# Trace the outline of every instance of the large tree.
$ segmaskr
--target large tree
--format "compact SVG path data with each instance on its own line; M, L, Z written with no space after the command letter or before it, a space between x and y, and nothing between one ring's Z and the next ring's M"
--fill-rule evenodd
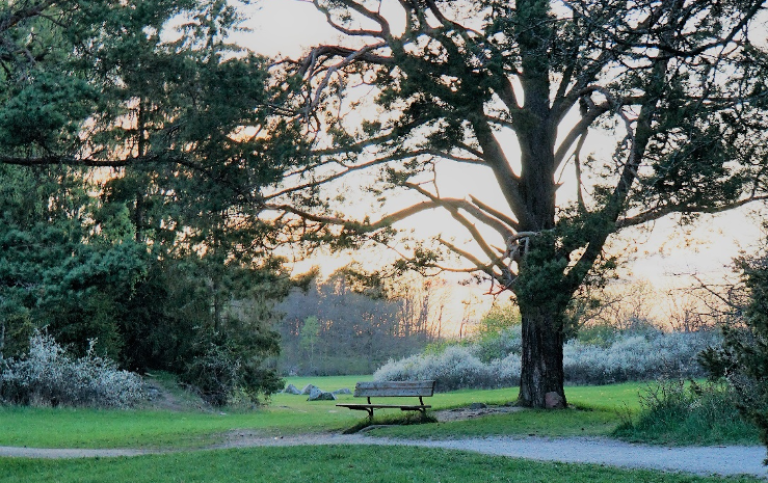
M474 247L439 238L439 245L467 263L453 266L422 246L412 250L401 266L480 273L494 281L494 291L514 293L523 318L523 352L520 403L536 407L563 407L566 403L563 385L564 312L575 294L615 263L605 252L611 234L678 213L684 222L766 198L766 69L768 61L761 46L753 43L752 23L765 4L762 0L655 0L628 2L621 0L397 0L311 0L340 35L340 43L316 46L301 59L285 61L285 90L304 85L294 99L295 128L302 123L307 135L297 150L307 156L305 164L265 201L274 209L291 212L306 221L311 235L347 246L362 236L384 244L390 240L392 224L426 210L444 210L468 233ZM409 191L422 199L405 209L363 219L347 216L320 187L369 169L381 174L372 190L389 199ZM480 192L464 198L441 197L439 175L443 164L466 166L466 177L483 168L503 195L503 202L493 204ZM591 155L584 150L589 133L606 130L616 140L612 156ZM572 193L564 193L558 180L573 177ZM372 103L359 94L362 85L376 97Z
M2 222L0 226L0 330L47 326L61 341L86 346L88 338L99 338L99 345L132 370L162 369L183 373L215 402L224 402L229 392L239 386L270 392L278 386L275 374L260 367L266 357L278 353L278 336L270 327L272 301L286 294L288 277L273 249L282 242L278 221L263 218L258 192L281 177L283 167L270 154L270 145L261 134L269 123L268 110L259 108L270 100L265 60L228 43L227 36L238 28L241 19L230 2L211 0L76 1L70 0L28 0L0 3L0 164Z

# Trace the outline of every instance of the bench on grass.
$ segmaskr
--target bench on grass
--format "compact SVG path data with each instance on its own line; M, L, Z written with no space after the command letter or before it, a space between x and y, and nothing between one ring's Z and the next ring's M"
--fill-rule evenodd
M420 411L423 415L430 406L423 403L423 397L429 397L433 396L436 381L431 380L425 381L393 381L371 382L358 382L355 388L354 397L367 397L367 404L357 403L339 404L335 405L341 407L346 407L352 410L364 410L368 412L369 418L373 419L373 410L384 408L398 408L404 411ZM371 397L419 397L419 405L397 405L377 404L371 403Z

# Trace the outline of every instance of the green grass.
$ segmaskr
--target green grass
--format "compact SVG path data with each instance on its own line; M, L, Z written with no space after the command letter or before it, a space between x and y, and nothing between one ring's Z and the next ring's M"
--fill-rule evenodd
M645 404L645 410L627 419L613 432L613 436L632 442L639 442L668 445L701 445L734 444L751 445L760 444L757 427L742 418L734 403L734 395L730 393L725 385L705 383L682 384L678 381L668 381L660 385L654 384L641 394Z
M276 394L268 407L250 411L159 411L137 410L125 411L80 409L0 408L0 445L63 448L167 448L191 448L202 447L221 441L225 432L236 429L244 429L268 435L339 431L353 426L366 417L364 413L336 407L333 401L307 402L305 396ZM528 413L510 416L503 425L497 425L493 419L422 427L415 426L414 438L419 431L430 432L435 437L493 434L529 434L608 434L610 424L617 425L618 420L611 408L620 404L635 404L638 384L624 384L599 388L568 387L568 397L580 404L596 409L582 414L576 411ZM474 402L501 404L516 399L516 389L468 390L437 394L427 400L436 410L466 406ZM364 376L289 378L287 382L300 387L312 382L326 391L346 387L353 389L356 381L370 379ZM400 410L382 410L375 413L385 418L400 417ZM353 395L341 395L338 402L354 402ZM412 398L402 400L412 403Z
M78 409L0 408L0 445L59 448L200 448L221 442L230 430L244 430L259 435L270 436L341 431L354 427L367 419L366 413L336 407L333 401L307 402L305 396L276 394L269 406L252 411L160 411L138 410L126 411ZM577 408L560 411L536 411L526 410L510 414L490 416L464 421L388 427L374 430L370 435L422 439L441 439L503 435L574 436L610 436L628 416L637 419L640 409L638 393L646 387L647 383L625 383L616 385L592 387L572 386L566 388L567 399ZM517 389L490 390L465 390L438 394L425 400L436 410L463 407L477 401L497 406L516 399ZM328 391L345 387L353 389L356 381L371 379L369 375L336 377L288 378L288 382L300 387L312 383ZM620 435L625 439L665 444L679 437L674 434L654 440L654 430L632 436ZM376 410L375 424L387 424L404 416L400 410ZM732 443L734 439L702 440L707 444ZM352 402L357 399L349 395L341 395L338 402ZM757 439L750 435L741 442L758 444ZM677 440L697 444L693 438ZM403 398L403 402L412 403L414 398Z
M20 459L0 459L0 482L5 483L101 483L105 481L140 483L210 483L261 482L302 483L332 481L338 483L399 482L485 482L528 483L562 481L577 483L633 483L642 482L671 483L758 482L756 478L706 478L644 470L624 470L593 465L581 465L537 462L437 449L381 447L324 446L316 447L259 448L118 458L49 461Z
M336 407L334 402L307 402L306 397L278 394L273 396L270 406L251 411L228 410L214 411L95 410L91 409L0 407L0 445L60 448L197 448L220 442L225 432L236 429L245 429L268 435L340 431L353 425L360 420L362 414ZM354 388L355 381L370 379L370 375L320 378L289 378L289 382L301 387L311 381L325 390L333 390L345 387ZM340 401L352 402L353 396L339 396Z
M270 435L338 431L351 427L366 417L364 413L335 407L335 402L307 402L305 396L276 394L268 407L249 412L235 411L122 411L75 409L0 408L0 445L63 448L171 447L190 448L201 447L221 441L223 433L236 429L244 429ZM494 434L606 434L619 423L612 408L620 404L636 405L638 384L622 384L597 388L568 387L568 397L580 405L591 407L594 411L537 412L487 418L475 421L405 428L397 435L405 437L421 437L422 433L428 433L435 437ZM477 402L501 404L515 399L516 389L466 390L438 394L427 400L437 409L457 408ZM335 390L343 387L354 388L355 382L371 378L363 376L288 378L288 382L300 388L311 382L325 390ZM376 411L377 417L392 418L403 414L398 410ZM355 400L351 395L341 395L338 402L351 402ZM501 418L502 424L496 423L495 418ZM401 427L391 431L396 434Z
M369 434L377 436L416 439L440 439L508 435L567 436L609 436L621 423L623 414L633 414L640 410L638 394L645 383L625 383L607 386L566 386L566 397L574 408L561 411L529 410L462 421L415 426L396 426L376 429ZM516 389L503 389L484 391L465 390L435 395L433 405L438 409L466 406L472 402L483 402L487 404L498 404L515 399Z
M369 433L376 436L412 439L450 439L455 438L514 435L557 436L607 436L614 430L619 422L615 414L609 411L599 411L571 409L562 411L528 410L502 415L492 415L468 420L433 424L398 426L393 426L375 429Z

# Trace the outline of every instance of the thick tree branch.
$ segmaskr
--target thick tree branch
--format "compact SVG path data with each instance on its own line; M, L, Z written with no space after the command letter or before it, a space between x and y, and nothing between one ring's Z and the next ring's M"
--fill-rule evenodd
M339 0L340 3L352 10L375 22L380 26L381 30L353 29L346 28L336 22L333 18L331 11L327 8L322 6L318 0L313 0L312 2L318 10L326 16L326 20L329 25L338 31L346 35L353 36L367 36L385 39L389 38L391 34L389 23L383 16L366 8L359 3L351 0Z
M315 170L320 167L335 164L345 168L340 171L305 183L285 188L268 195L265 199L270 200L275 199L288 194L308 189L312 187L326 184L344 177L352 173L389 163L389 162L398 161L426 156L438 157L455 162L485 166L483 161L474 159L457 157L435 150L425 149L423 150L396 152L390 155L374 159L363 163L351 165L345 164L338 160L331 160L316 164L291 174L290 176L297 176Z
M618 220L615 224L617 230L633 226L637 226L648 222L657 220L674 213L699 214L715 214L720 213L741 207L751 203L763 201L768 201L768 195L753 195L748 198L715 206L708 206L704 207L685 204L669 204L657 209L647 211L634 216Z
M410 188L431 199L431 201L444 207L451 215L455 219L468 231L481 249L490 260L501 268L505 267L500 258L493 249L487 242L475 225L465 217L458 212L458 207L450 203L447 203L417 185L409 184L405 184Z
M609 104L601 104L590 109L581 119L569 132L563 140L555 153L555 164L556 168L561 166L567 155L570 150L577 141L585 135L588 130L600 116L611 110Z
M531 226L532 215L528 213L520 193L520 184L519 179L514 173L502 149L481 112L471 119L474 134L484 152L484 158L493 171L507 202L521 225Z
M480 201L474 196L470 195L470 198L473 204L483 211L494 217L500 220L512 229L512 230L517 231L519 230L519 223L511 218L486 204L485 204Z

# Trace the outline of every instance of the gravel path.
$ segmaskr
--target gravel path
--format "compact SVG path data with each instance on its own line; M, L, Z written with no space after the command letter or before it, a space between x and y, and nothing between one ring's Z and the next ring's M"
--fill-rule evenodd
M309 445L400 445L473 451L479 453L537 460L576 463L591 463L630 468L643 468L693 473L703 475L725 475L748 474L768 479L768 470L761 463L767 452L763 447L727 446L713 447L682 447L672 448L631 444L603 438L553 438L531 437L519 438L497 437L477 439L461 439L440 441L402 440L369 437L364 435L310 435L276 438L256 438L246 433L234 433L229 441L210 449L249 447ZM160 453L156 451L121 449L102 450L94 449L55 449L0 447L0 456L38 458L73 458L134 456Z
M127 449L56 449L42 448L10 447L0 446L0 457L47 458L45 459L52 459L84 458L101 457L137 456L148 454L154 454L159 452Z

